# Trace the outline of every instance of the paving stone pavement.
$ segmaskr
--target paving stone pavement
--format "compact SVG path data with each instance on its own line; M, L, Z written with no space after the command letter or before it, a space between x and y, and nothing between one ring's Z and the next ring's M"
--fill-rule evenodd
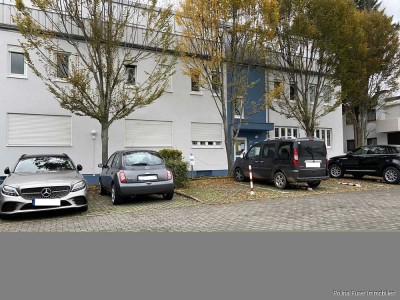
M41 218L30 218L6 220L0 220L0 232L100 232L104 231L115 232L123 231L186 232L243 231L400 231L400 186L392 189L375 191L367 191L320 195L316 195L298 198L281 198L242 202L233 204L208 205L178 197L171 202L162 202L155 200L139 204L133 202L111 210L99 210L94 213L89 210L87 213L75 213L45 216Z

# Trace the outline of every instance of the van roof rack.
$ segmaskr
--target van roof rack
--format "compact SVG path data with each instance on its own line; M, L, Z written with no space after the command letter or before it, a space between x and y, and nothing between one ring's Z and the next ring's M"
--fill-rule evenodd
M265 141L271 140L275 140L288 139L295 139L298 137L288 136L284 136L280 137L274 137L265 139Z

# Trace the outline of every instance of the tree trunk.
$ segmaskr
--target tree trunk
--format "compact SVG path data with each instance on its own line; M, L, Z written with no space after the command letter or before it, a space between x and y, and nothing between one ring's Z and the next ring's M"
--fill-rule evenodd
M232 171L233 163L233 145L234 141L233 128L233 124L227 125L228 124L224 124L224 128L227 128L224 130L225 134L225 145L227 157L228 169L228 173L229 175L233 174L233 169Z
M102 164L104 165L107 163L108 159L108 143L109 139L108 134L109 126L110 125L101 123L101 132L102 150Z

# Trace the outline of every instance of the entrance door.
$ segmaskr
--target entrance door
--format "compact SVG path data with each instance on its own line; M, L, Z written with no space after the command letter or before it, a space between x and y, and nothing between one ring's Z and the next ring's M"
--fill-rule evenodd
M242 152L247 150L247 138L242 138L240 137L235 140L234 149L234 156L235 160L240 156Z

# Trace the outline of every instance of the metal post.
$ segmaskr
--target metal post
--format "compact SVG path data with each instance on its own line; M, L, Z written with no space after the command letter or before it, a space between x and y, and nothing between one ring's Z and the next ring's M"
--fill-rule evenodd
M253 189L253 185L252 170L251 165L249 165L249 169L250 183L250 189L251 187L250 195L255 195L255 193Z

